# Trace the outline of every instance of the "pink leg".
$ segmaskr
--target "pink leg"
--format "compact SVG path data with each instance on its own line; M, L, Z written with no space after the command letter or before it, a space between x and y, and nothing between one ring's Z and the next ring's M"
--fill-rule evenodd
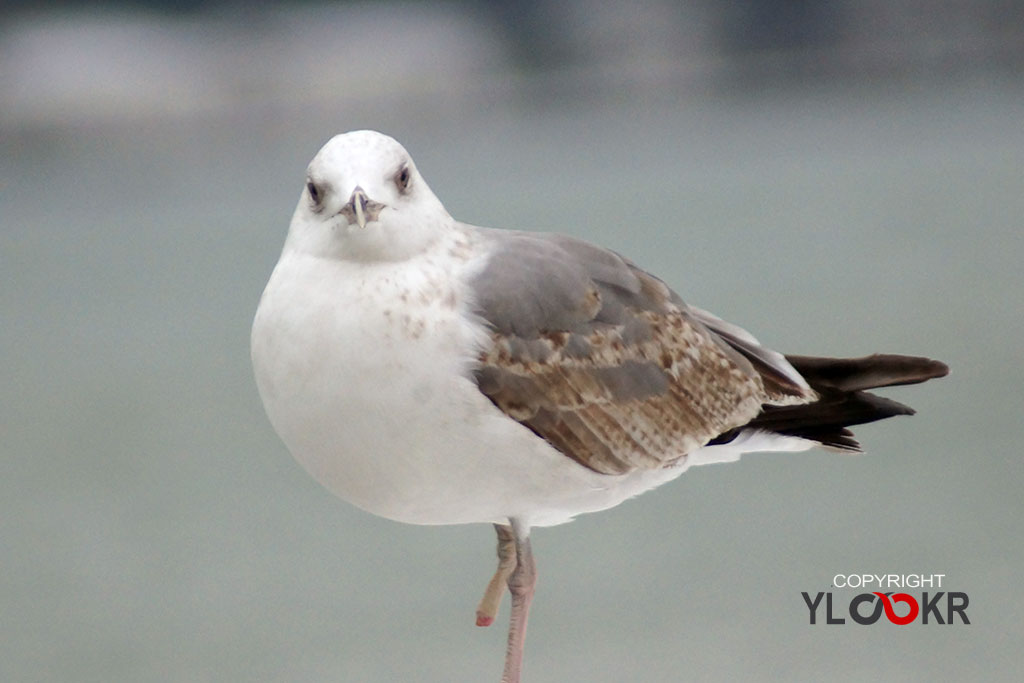
M517 564L508 579L508 585L512 598L511 614L505 665L502 683L519 683L522 665L529 608L533 597L536 580L536 570L529 539L529 527L516 519L511 520L514 538Z
M476 626L488 626L493 622L498 610L509 577L516 565L515 541L511 526L494 524L498 539L497 553L499 562L497 570L488 585L477 609L476 616Z

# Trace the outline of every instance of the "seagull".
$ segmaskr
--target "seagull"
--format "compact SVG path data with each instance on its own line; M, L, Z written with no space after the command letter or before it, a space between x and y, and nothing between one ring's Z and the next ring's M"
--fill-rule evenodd
M678 477L691 466L730 461L754 451L802 451L818 445L836 451L861 451L848 427L915 411L867 390L926 381L949 373L946 364L925 358L886 354L839 359L780 354L762 345L747 331L681 299L664 282L619 254L570 236L478 227L454 220L428 186L404 146L382 133L362 130L335 136L312 158L280 257L259 303L252 328L251 353L258 390L273 427L296 460L329 491L369 513L414 525L493 523L498 539L498 566L477 608L476 624L491 625L507 586L512 605L502 681L520 681L528 615L537 576L530 538L531 528L562 524L581 514L604 510Z

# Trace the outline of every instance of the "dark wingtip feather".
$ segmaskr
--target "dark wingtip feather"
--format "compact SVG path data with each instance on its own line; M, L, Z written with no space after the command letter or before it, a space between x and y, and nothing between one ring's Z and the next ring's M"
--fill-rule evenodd
M843 429L843 433L837 435L827 436L823 436L818 440L822 447L849 455L854 455L863 453L863 449L860 443L856 439L852 438L852 432Z
M819 395L818 400L807 404L778 406L766 404L759 415L742 427L735 428L711 440L712 445L730 442L745 428L755 428L779 434L813 440L828 449L849 453L862 453L861 446L847 427L867 423L900 415L914 415L915 411L907 405L866 391L875 388L917 383L947 375L949 371L947 364L927 358L889 354L877 354L860 358L826 358L799 356L786 356L789 361Z
M862 447L848 427L863 424L901 415L912 415L916 412L906 405L894 400L863 391L846 392L829 388L822 390L820 385L814 387L823 393L819 400L808 404L785 406L764 406L761 413L743 428L752 427L779 434L816 441L826 448L849 453L861 453ZM721 436L711 443L723 443L734 438L741 428Z
M845 392L919 383L948 375L950 370L946 364L929 358L890 354L875 354L859 358L826 358L792 355L786 358L808 382L813 387L819 390L832 389Z

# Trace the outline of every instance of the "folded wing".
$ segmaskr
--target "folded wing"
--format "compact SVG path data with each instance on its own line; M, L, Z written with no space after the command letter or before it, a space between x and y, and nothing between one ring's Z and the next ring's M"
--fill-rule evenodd
M782 355L761 347L749 333L687 305L661 281L612 252L572 238L558 235L483 230L491 251L487 265L472 281L477 311L491 328L490 344L481 352L476 376L479 388L506 414L524 424L568 456L599 473L615 474L670 465L717 437L752 421L766 405L803 404L818 396Z

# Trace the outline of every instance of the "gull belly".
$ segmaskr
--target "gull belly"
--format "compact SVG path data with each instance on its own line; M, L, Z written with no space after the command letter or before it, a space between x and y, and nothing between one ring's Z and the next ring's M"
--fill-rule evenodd
M517 515L539 526L567 522L576 514L605 509L682 473L686 465L616 477L598 474L565 457L526 427L506 417L478 389L471 372L487 327L468 311L466 276L477 268L481 257L451 258L452 244L441 243L423 254L401 262L360 263L319 258L300 253L283 253L263 294L252 332L252 353L257 385L271 422L297 461L331 492L366 511L398 521L421 524L500 522Z

